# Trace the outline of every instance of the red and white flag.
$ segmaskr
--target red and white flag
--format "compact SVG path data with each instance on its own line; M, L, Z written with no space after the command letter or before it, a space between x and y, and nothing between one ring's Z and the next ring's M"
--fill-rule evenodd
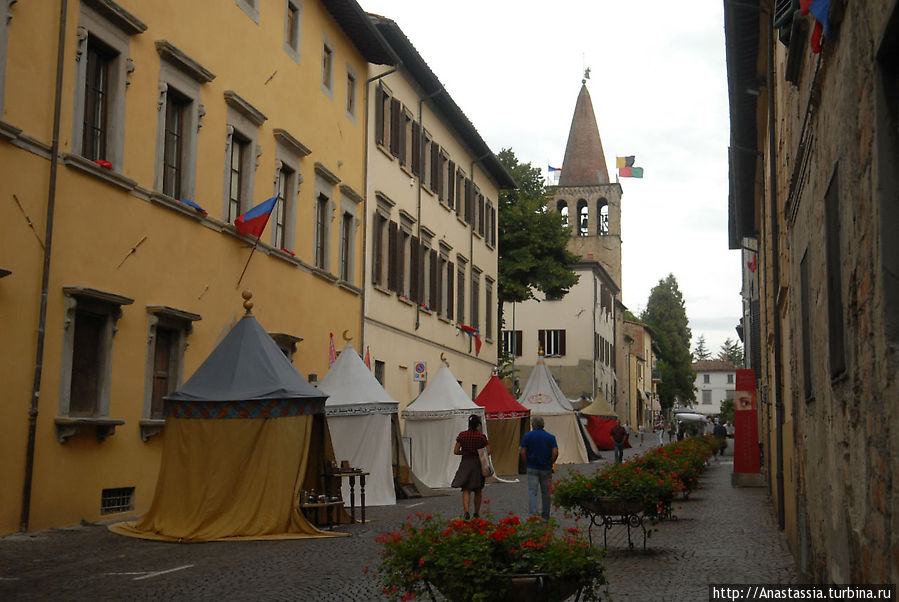
M329 333L330 335L329 352L329 366L333 365L336 360L336 351L334 343L333 333Z

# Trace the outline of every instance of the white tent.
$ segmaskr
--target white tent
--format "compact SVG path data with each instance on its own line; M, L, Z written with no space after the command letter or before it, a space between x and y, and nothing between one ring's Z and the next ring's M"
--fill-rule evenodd
M366 478L366 506L391 505L396 503L394 484L392 446L394 439L391 435L392 422L398 411L398 402L392 399L366 366L349 341L328 372L317 387L329 396L325 404L325 410L336 460L348 460L351 466L371 473ZM346 478L342 480L343 499L349 501L349 485ZM357 483L356 493L358 505L359 487Z
M426 485L433 488L450 487L461 457L452 454L457 435L468 428L468 415L479 414L484 422L484 408L477 405L467 396L448 367L445 363L429 381L427 386L418 397L403 410L402 415L405 420L405 436L411 440L411 456L409 460L413 473Z
M519 403L531 410L531 416L543 416L545 424L545 430L556 437L559 450L557 464L587 464L589 460L579 421L568 400L556 383L545 363L544 358L540 356L519 399Z

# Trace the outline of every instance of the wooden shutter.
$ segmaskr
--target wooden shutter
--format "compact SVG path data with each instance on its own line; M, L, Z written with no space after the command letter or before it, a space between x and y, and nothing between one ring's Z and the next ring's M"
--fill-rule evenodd
M420 123L412 121L412 139L411 150L412 154L411 161L411 169L414 176L421 176L422 169L422 133Z
M454 312L454 288L453 284L454 280L454 266L452 262L447 262L447 305L446 318L452 321Z
M420 247L419 238L412 236L410 242L410 286L409 295L410 299L417 304L420 303L420 293L419 289L420 279Z
M546 338L546 331L541 329L542 330L538 330L538 351L537 349L538 354L542 352L545 353L546 349L546 344L545 346Z
M398 229L397 235L396 254L396 291L401 294L409 294L405 287L405 272L406 268L405 261L405 241L407 237L402 229Z
M455 205L455 163L452 161L448 161L447 182L447 196L446 201L451 210Z
M399 157L400 149L401 113L402 113L401 104L399 100L395 98L390 98L390 152L395 157Z
M378 86L376 89L375 112L375 131L376 143L383 146L385 142L385 118L384 109L385 93L382 87Z
M436 143L432 142L431 145L431 153L430 157L431 169L430 187L433 192L439 193L440 171L440 148Z
M429 250L429 267L430 271L429 290L429 303L431 308L439 313L439 307L440 305L438 293L438 279L439 275L438 264L438 253L434 250Z
M559 330L559 356L566 356L566 330Z
M483 195L478 195L478 232L483 236L485 232L485 203Z
M396 222L390 221L388 225L388 255L387 259L388 267L387 288L395 293L398 289L397 282L397 264L398 228Z
M519 357L522 355L523 345L523 331L516 330L518 331L514 331L514 344L515 348L514 351L514 355Z

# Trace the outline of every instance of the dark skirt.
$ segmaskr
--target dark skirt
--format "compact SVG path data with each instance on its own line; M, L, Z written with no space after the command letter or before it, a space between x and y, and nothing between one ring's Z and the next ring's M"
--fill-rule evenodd
M460 465L451 483L452 487L470 491L478 491L484 488L485 479L482 475L481 469L481 465L479 457L470 457L462 458Z

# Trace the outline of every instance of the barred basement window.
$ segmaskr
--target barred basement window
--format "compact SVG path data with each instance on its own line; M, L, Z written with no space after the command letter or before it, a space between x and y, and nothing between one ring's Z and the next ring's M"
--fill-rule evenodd
M101 514L109 514L130 511L134 510L134 487L119 488L103 489L101 499Z

